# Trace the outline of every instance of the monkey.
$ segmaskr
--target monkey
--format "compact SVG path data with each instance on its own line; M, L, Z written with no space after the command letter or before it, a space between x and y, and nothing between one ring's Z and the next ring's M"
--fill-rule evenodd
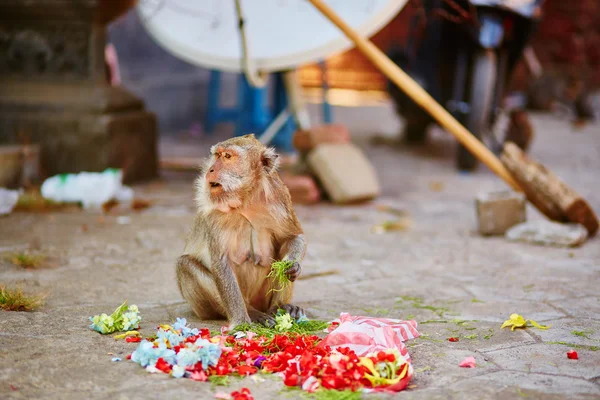
M293 208L290 193L278 175L279 157L274 148L264 146L252 133L220 142L211 147L209 156L201 162L195 185L197 212L187 236L183 253L176 261L176 275L179 291L196 315L203 320L228 320L230 329L242 323L255 322L268 326L275 325L274 317L279 309L286 310L295 320L306 314L303 309L289 303L293 293L294 282L301 273L301 266L307 247L303 230ZM268 276L273 260L288 260L294 263L285 273L292 283L282 287Z

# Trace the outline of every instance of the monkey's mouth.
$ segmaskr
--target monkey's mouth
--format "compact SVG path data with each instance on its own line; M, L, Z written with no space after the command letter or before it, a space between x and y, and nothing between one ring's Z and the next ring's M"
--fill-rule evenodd
M216 182L209 182L209 185L211 190L215 189L219 189L223 187L222 186L220 183Z

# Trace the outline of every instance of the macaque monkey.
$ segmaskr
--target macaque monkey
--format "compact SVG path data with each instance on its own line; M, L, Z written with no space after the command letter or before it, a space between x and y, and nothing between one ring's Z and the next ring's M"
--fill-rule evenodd
M279 178L277 171L279 160L274 150L266 147L255 138L254 133L240 137L235 137L217 144L210 149L210 157L204 161L195 185L196 193L197 214L187 238L183 254L178 258L176 266L177 283L183 298L187 300L195 314L202 319L228 319L230 328L244 322L257 322L269 326L275 325L274 315L279 308L286 310L294 318L298 318L305 313L300 307L289 304L293 291L293 284L282 288L268 276L273 260L290 260L295 262L286 274L293 283L301 272L300 263L307 252L303 231L294 211L288 189Z

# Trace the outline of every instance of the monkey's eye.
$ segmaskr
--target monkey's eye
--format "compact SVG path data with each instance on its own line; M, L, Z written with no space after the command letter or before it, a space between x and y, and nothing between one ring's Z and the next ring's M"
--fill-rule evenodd
M231 158L231 154L227 153L224 153L224 157L227 159L230 159Z

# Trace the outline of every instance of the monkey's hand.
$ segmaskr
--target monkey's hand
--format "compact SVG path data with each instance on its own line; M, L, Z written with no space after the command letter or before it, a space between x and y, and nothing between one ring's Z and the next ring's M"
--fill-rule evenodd
M300 263L296 262L294 262L292 266L288 269L286 271L286 275L290 281L294 282L300 275L301 273L301 268Z

